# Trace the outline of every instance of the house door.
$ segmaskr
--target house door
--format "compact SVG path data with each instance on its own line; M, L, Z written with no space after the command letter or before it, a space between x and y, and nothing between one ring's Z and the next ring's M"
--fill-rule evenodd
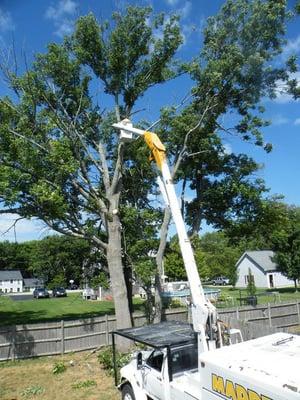
M273 274L270 274L269 277L269 286L270 288L274 288L274 278Z

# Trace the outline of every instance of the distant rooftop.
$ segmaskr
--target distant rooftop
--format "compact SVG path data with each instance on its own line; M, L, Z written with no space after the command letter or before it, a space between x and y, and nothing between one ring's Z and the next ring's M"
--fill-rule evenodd
M0 280L23 280L23 278L21 272L18 270L0 270Z
M42 286L44 285L44 281L42 279L34 278L25 278L24 281L24 286L27 287L31 287Z
M275 271L277 268L277 264L273 261L272 260L272 256L273 258L275 254L273 251L269 250L263 250L259 251L246 251L238 261L237 264L238 266L242 260L246 257L250 258L253 262L265 272L270 271Z

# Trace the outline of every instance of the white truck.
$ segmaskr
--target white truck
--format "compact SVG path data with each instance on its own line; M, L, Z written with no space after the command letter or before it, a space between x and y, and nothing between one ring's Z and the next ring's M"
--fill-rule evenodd
M129 120L125 120L113 126L120 130L120 140L134 140L136 135L143 136L161 172L160 187L164 198L171 210L176 227L184 263L191 292L191 305L192 325L179 322L164 322L148 326L124 329L113 332L113 355L115 363L115 336L119 335L147 346L147 350L136 352L129 363L120 370L121 379L118 386L122 393L122 400L211 400L215 399L232 400L300 400L300 336L283 333L278 333L253 340L230 345L232 341L231 334L241 334L236 330L227 332L223 324L218 320L215 307L205 298L190 242L188 238L165 155L165 148L156 135L133 127Z

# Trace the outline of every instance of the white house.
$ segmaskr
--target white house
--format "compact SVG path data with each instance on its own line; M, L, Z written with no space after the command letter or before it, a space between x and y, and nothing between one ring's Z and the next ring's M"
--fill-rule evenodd
M18 270L0 270L0 292L5 293L9 293L22 292L23 290L23 278L20 271Z
M30 291L28 292L32 292L37 288L44 287L44 282L42 279L34 278L24 278L23 283L23 289L25 292Z
M251 273L254 277L255 286L259 288L277 288L294 285L293 281L288 279L280 273L277 269L276 263L272 261L272 257L274 256L274 252L269 250L264 250L260 251L246 251L240 258L236 264L238 279L235 287L247 287L249 278L249 268L251 271Z

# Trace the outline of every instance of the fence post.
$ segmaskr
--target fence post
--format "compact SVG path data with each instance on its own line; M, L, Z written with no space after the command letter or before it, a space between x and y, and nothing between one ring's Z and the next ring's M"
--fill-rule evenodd
M65 337L64 324L64 320L61 320L61 354L63 355L65 351Z
M300 309L298 300L296 300L296 304L298 317L298 322L300 326Z
M270 303L268 303L268 312L269 326L272 327L272 323L271 308Z
M105 326L106 340L106 344L108 347L109 343L109 327L108 320L108 316L106 313L105 318Z
M14 326L12 327L11 336L11 360L14 361L15 361L16 355L16 327Z

